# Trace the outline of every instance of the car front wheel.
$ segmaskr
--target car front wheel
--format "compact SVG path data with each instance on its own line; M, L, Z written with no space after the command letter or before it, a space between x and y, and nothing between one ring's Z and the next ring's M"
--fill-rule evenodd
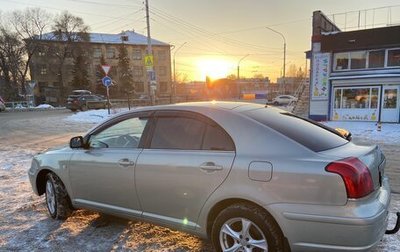
M51 217L55 219L65 219L69 217L72 213L72 209L69 197L64 185L60 179L53 173L48 173L46 181L46 189L45 193L46 197L46 203L48 211Z
M239 204L226 207L217 217L213 225L212 230L211 237L213 244L217 251L284 251L283 235L279 227L270 215L263 210L257 207L245 204Z

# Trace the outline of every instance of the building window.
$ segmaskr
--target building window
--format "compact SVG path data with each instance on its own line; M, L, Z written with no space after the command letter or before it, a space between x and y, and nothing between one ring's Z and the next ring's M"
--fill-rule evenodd
M160 85L160 92L163 93L167 92L168 90L167 82L160 82L159 87Z
M45 66L41 66L40 70L40 74L43 75L47 75L47 67Z
M165 76L166 74L166 67L164 66L160 66L159 69L159 75L161 76Z
M335 54L334 55L334 69L337 70L345 70L349 69L349 53L337 53Z
M161 61L165 61L166 59L166 52L164 51L159 51L157 52L158 60Z
M392 50L388 50L388 59L387 66L391 67L396 66L400 66L400 49L396 49Z
M370 121L378 121L378 109L380 88L376 86L372 87L360 87L338 88L334 88L333 107L332 120L347 120Z
M398 90L399 89L395 88L390 89L388 88L384 90L384 97L383 104L383 108L388 109L396 109L397 107L397 102Z
M107 58L110 59L114 59L116 57L116 53L114 48L107 48Z
M379 87L354 87L352 88L335 88L334 96L334 108L337 109L368 109L372 108L373 109L378 107L378 103Z
M141 60L142 58L142 53L140 49L134 49L133 54L133 59L136 60Z
M138 77L142 77L143 75L143 68L140 66L134 66L133 69L133 76Z
M368 68L382 68L384 67L385 57L385 50L376 50L372 51L369 51L368 54Z
M44 48L39 48L38 51L38 56L40 57L44 57L46 54Z
M366 51L359 51L355 52L351 52L350 55L350 68L353 69L365 69L366 67L366 63L367 55Z
M102 54L101 49L99 48L94 48L93 53L93 57L96 58L101 58Z
M143 93L144 91L144 83L142 82L134 82L134 89L136 93Z

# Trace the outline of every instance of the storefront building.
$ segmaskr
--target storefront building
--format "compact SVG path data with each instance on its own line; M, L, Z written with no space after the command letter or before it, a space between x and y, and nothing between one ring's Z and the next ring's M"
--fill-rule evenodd
M314 22L312 43L310 97L309 118L317 120L364 121L400 123L400 26L395 26L346 32L342 32L328 19L320 12L314 12L314 18L318 18Z

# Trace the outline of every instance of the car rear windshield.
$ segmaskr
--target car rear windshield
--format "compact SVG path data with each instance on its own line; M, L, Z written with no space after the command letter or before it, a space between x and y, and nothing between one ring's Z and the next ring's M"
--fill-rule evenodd
M279 132L313 151L317 152L335 148L348 143L348 140L344 139L340 134L335 132L335 130L321 124L308 119L306 119L299 117L287 112L278 112L267 108L252 110L243 112L249 117Z

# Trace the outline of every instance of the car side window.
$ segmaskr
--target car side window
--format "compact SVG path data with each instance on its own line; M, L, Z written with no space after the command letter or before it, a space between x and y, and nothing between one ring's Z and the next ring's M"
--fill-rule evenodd
M225 151L234 151L235 147L233 142L229 135L219 126L214 123L209 123L205 120L189 117L177 117L171 116L169 117L159 117L156 121L153 136L150 143L150 148L155 149L167 149L190 150L202 150Z
M219 126L214 124L215 125L207 125L206 133L205 133L203 145L202 149L205 150L234 151L235 147L233 142L230 136Z
M135 117L137 118L132 118L121 121L97 133L90 136L89 143L90 147L95 148L137 148L148 120L147 118L143 118Z
M157 120L150 146L150 148L157 149L169 149L192 150L200 150L202 145L203 136L206 125L205 123L198 120L192 118L180 117L159 117Z

